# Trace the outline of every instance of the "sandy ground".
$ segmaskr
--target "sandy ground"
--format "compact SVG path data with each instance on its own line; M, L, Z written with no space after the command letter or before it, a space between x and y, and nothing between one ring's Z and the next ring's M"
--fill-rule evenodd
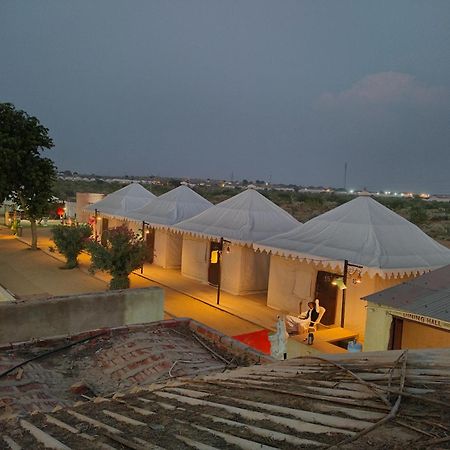
M0 284L17 296L25 298L36 296L73 294L107 290L108 275L100 272L93 276L87 273L88 255L81 255L81 269L61 270L62 262L56 255L48 254L49 240L49 229L39 229L39 245L42 250L38 251L30 251L29 246L15 238L8 229L0 227ZM215 308L172 289L162 287L165 291L165 311L168 317L190 317L231 336L260 330L262 327L228 313ZM159 284L133 274L131 280L131 287L137 287L159 286ZM24 236L25 240L29 231L25 227Z

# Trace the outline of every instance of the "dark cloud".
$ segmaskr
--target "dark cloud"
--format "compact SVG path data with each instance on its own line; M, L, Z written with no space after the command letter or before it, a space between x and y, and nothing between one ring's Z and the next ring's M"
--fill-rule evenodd
M269 179L286 183L342 185L344 162L349 162L349 184L359 187L450 192L448 175L450 131L449 93L450 65L447 46L450 41L450 1L433 2L346 0L339 2L252 0L135 0L128 2L113 0L44 0L37 2L6 0L0 2L0 97L38 116L50 129L57 145L52 154L60 168L109 174L151 174L226 178Z

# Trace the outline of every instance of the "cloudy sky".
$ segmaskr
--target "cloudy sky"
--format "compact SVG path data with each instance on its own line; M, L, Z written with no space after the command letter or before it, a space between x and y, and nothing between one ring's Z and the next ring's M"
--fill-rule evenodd
M39 0L0 0L0 101L8 101L38 117L50 130L56 145L51 154L59 168L88 173L197 177L262 179L296 184L343 186L344 163L348 161L348 187L393 190L409 190L450 193L450 0L353 0L295 0Z

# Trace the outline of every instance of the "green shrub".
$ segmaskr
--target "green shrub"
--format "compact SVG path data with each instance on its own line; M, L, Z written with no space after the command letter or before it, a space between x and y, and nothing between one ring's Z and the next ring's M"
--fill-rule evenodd
M52 228L53 240L59 252L66 257L66 263L65 268L70 269L74 268L78 266L78 262L77 260L78 256L86 246L88 238L92 235L92 230L90 226L84 224L82 225L74 225L70 226L58 225Z
M134 270L142 266L146 257L146 248L143 240L125 226L121 226L105 231L106 243L104 247L98 240L90 239L87 248L91 255L91 263L90 270L93 274L96 270L102 270L108 272L112 277L109 287L111 290L118 289L125 289L129 287L129 274Z

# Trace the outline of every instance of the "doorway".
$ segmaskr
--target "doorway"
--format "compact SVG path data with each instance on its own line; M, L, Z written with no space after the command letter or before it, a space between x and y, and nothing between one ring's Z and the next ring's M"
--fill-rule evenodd
M403 326L403 319L395 317L393 317L390 330L390 337L388 346L388 350L398 350L402 348Z
M217 286L219 284L220 270L220 257L215 264L211 262L211 256L213 251L220 251L221 247L220 242L210 242L209 258L208 275L208 283L213 286Z
M325 325L333 325L335 322L336 314L337 296L339 291L337 286L330 283L335 279L335 278L341 276L333 273L322 271L318 271L316 281L315 298L320 300L320 306L324 307L326 311L321 321Z

